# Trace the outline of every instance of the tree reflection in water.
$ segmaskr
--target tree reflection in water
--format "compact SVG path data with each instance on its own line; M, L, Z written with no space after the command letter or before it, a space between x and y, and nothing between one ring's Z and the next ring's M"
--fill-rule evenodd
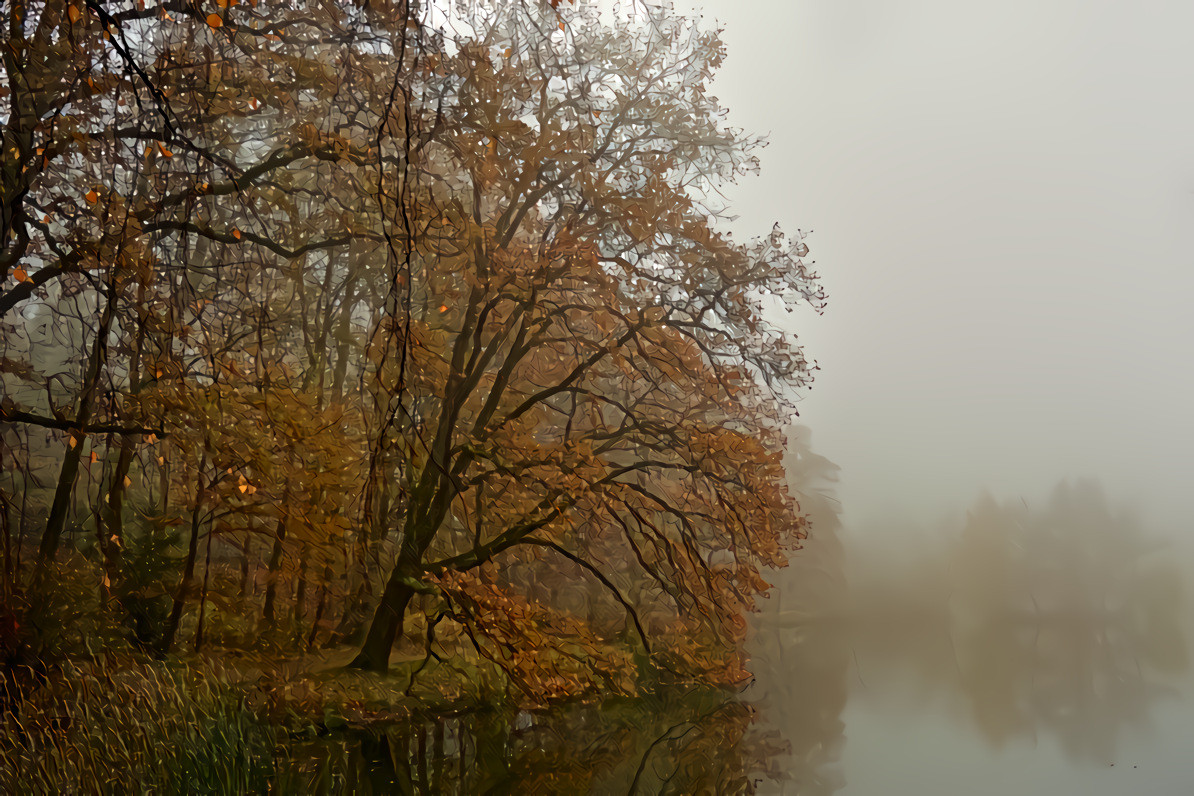
M846 740L842 713L847 702L850 652L847 618L843 551L840 539L840 506L833 494L839 468L811 450L809 429L797 426L790 436L786 467L793 491L811 524L810 537L787 569L771 574L775 590L772 604L755 619L751 670L757 679L748 696L760 707L763 719L780 730L789 751L774 762L784 775L782 792L821 796L834 793L846 783L838 763Z
M849 732L841 718L848 696L914 711L942 708L993 746L1051 735L1071 760L1104 762L1115 758L1117 741L1129 730L1147 727L1151 710L1161 698L1174 693L1178 677L1187 670L1183 574L1163 545L1143 531L1135 515L1112 507L1097 482L1060 483L1042 507L981 497L954 531L904 557L876 551L850 551L848 595L842 573L846 569L831 490L835 467L796 444L796 471L807 488L800 496L813 521L809 545L788 570L775 576L780 588L777 603L756 622L753 669L759 680L753 693L765 720L778 727L791 746L791 755L780 763L789 775L784 794L830 794L840 788L849 774L837 765Z
M673 794L751 794L778 748L772 735L758 728L752 708L722 693L669 693L655 699L613 700L601 705L569 705L541 713L488 711L445 717L415 718L403 724L367 733L351 732L292 745L275 782L277 792L380 794L543 794L568 793Z
M1151 704L1166 691L1163 678L1186 670L1181 573L1129 513L1112 510L1097 482L1058 485L1044 508L1033 511L1024 502L1000 504L985 496L970 512L966 526L950 550L951 615L961 685L984 736L997 745L1015 736L1047 732L1056 736L1069 756L1102 761L1113 756L1117 737L1126 725L1145 725Z
M541 713L480 713L417 720L373 734L314 739L293 746L278 783L280 792L341 793L750 793L762 777L783 778L782 784L765 783L763 792L824 796L842 789L849 774L840 765L849 730L842 720L848 697L901 703L914 711L944 705L993 747L1052 735L1072 760L1108 761L1125 730L1148 724L1150 710L1187 668L1182 571L1129 513L1112 509L1096 482L1061 483L1042 508L981 497L955 531L908 559L862 550L850 556L848 593L833 483L837 468L808 450L807 435L797 436L791 463L804 510L811 515L813 536L789 569L773 575L777 594L757 620L751 641L755 681L744 702L721 694L664 694L657 699L617 700L601 705L573 705ZM763 713L758 724L750 704Z

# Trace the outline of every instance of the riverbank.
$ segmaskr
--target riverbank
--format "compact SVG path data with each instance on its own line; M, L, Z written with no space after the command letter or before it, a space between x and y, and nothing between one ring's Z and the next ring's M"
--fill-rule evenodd
M608 790L656 793L666 779L721 793L749 792L751 778L764 768L767 744L754 737L754 711L725 690L673 686L631 696L567 697L529 711L497 685L499 673L464 658L421 664L421 660L398 661L390 676L381 677L344 668L350 649L283 661L245 655L200 656L163 662L123 655L104 655L61 663L38 675L29 670L11 672L4 689L3 737L0 741L0 781L22 783L28 793L121 792L190 793L365 793L398 792L471 793L536 788L541 792ZM439 690L452 680L459 690L452 697ZM423 668L412 685L409 674L422 664Z

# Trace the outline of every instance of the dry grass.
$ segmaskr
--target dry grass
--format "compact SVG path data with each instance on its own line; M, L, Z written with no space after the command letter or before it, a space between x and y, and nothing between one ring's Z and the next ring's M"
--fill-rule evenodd
M121 661L119 667L110 663L65 664L47 679L9 677L4 685L4 711L0 741L0 782L20 784L21 793L187 793L198 794L267 792L272 775L275 732L258 722L232 687L217 673L204 673L154 663Z

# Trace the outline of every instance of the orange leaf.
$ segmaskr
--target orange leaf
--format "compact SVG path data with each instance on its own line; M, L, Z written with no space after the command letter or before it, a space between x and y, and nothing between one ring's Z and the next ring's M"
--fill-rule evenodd
M242 234L239 229L233 227L232 233L233 237L240 241Z
M85 198L87 202L91 204L95 204L98 200L98 196L97 192L93 188L85 194Z
M77 23L80 19L82 15L80 9L74 5L69 5L67 11L68 17L71 23Z
M206 20L207 24L214 29L222 27L223 23L222 18L217 14L214 13L207 15Z
M440 305L439 310L439 312L443 313L448 311L449 307L446 305Z
M131 484L131 479L130 477L126 475L123 480L123 485L126 489L127 488L132 485Z
M169 150L159 141L157 144L159 150L164 157L168 158L173 157L173 152Z
M89 459L90 463L95 464L98 460L98 454L93 451L90 455Z
M32 282L27 272L22 266L16 266L12 272L13 278L18 282Z

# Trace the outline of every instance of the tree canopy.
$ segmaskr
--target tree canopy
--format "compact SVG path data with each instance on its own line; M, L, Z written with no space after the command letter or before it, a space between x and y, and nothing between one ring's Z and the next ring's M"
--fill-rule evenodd
M759 141L732 127L708 85L725 52L717 35L662 4L613 11L588 2L332 3L218 0L215 4L43 0L7 8L0 301L2 315L4 596L13 624L30 594L64 587L63 556L99 574L93 595L137 643L165 652L183 643L249 644L283 636L305 648L362 639L354 665L383 672L403 631L420 634L427 661L461 645L493 663L532 700L591 687L627 690L645 663L672 676L731 682L743 677L743 617L805 533L798 507L784 485L784 430L815 368L791 336L768 319L785 307L825 305L801 235L773 231L745 244L726 232L718 187L757 168Z

